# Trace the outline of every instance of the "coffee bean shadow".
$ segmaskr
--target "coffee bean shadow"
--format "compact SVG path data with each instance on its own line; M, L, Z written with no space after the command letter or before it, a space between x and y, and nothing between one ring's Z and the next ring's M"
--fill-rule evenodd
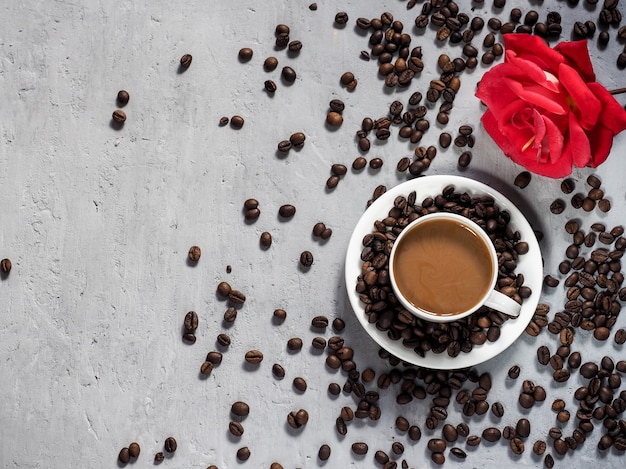
M9 276L9 272L0 272L0 281L5 281Z
M282 51L286 49L287 47L287 45L283 46L280 46L275 44L273 48L273 50L279 52L277 51Z
M280 82L281 80L282 85L288 87L292 86L295 82L297 80L292 81L286 80L281 74Z
M300 54L300 50L295 51L287 49L287 55L290 59L294 59L298 57Z
M309 347L309 352L310 354L315 356L319 356L323 354L325 350L323 349L318 349L312 346Z
M227 330L232 328L234 326L235 322L236 321L229 322L225 320L222 320L222 328Z
M180 63L177 69L177 74L179 74L179 75L183 74L187 71L189 67L185 67L181 64Z
M274 316L273 315L271 320L273 325L275 326L279 326L283 324L285 322L286 318L281 318Z
M337 131L341 128L341 124L340 126L333 126L325 122L325 126L326 130L330 132L335 132Z
M125 123L123 122L118 122L113 119L111 119L109 125L113 130L119 131L123 129Z
M353 28L353 32L362 37L365 37L369 35L367 34L371 35L369 28L367 29L363 29L358 26L355 24Z
M285 430L290 436L294 436L294 437L299 435L303 432L302 431L306 425L303 426L297 429L295 429L288 424L288 422L285 422L284 425Z
M231 443L240 443L241 441L241 437L238 437L234 435L228 430L225 431L225 432L228 439Z
M247 372L257 372L261 369L260 364L254 364L244 361L242 364L242 369Z
M201 381L205 381L210 377L210 373L209 375L204 374L200 372L198 374L198 379Z
M186 260L186 262L187 266L191 267L195 267L197 266L199 261L195 261L191 260L187 255Z
M305 266L300 263L298 263L298 269L303 273L307 273L311 270L311 266Z
M276 150L275 153L275 157L279 159L286 159L289 155L290 152L288 151L284 152L279 150Z
M124 463L118 460L120 459L117 459L117 460L117 467L122 468L127 466L128 464L129 463Z

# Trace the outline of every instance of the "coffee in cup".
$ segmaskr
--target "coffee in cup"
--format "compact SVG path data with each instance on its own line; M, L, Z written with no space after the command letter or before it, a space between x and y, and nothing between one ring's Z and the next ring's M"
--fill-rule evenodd
M497 279L498 269L497 256L492 242L483 229L467 218L456 214L440 212L420 217L405 228L397 238L392 249L389 262L390 279L397 297L408 310L417 316L435 322L453 321L469 315L484 305L488 306L511 316L518 316L521 308L520 304L494 289Z

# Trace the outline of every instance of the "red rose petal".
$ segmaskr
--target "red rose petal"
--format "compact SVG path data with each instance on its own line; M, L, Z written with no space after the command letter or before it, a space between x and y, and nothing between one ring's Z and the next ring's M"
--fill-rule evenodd
M609 156L613 141L613 133L608 129L599 126L591 132L589 134L589 140L592 151L591 161L588 163L592 167L596 167L605 161Z
M520 82L508 77L502 78L506 84L516 96L534 106L540 107L547 112L551 113L564 115L569 112L564 96L554 93L543 87Z
M577 167L584 167L588 165L591 160L591 150L589 140L583 129L580 125L574 113L570 114L568 137L566 151L572 151L572 160Z
M571 107L581 126L586 129L590 129L594 127L602 110L602 105L599 99L592 93L587 84L583 81L578 72L566 64L561 64L559 71L559 79L569 94L572 100Z
M597 83L589 83L588 86L591 92L595 94L602 103L603 109L599 117L599 122L608 129L615 135L626 129L626 111L604 87Z
M515 51L518 56L524 59L529 60L536 64L542 69L550 72L555 75L559 65L565 61L564 57L558 52L548 46L543 39L537 36L524 35L520 34L505 34L503 37L504 40L505 50L509 49Z
M576 70L585 82L595 82L596 78L589 55L587 43L587 40L580 40L582 41L568 42L561 42L555 46L554 50L562 54L566 58L566 63Z

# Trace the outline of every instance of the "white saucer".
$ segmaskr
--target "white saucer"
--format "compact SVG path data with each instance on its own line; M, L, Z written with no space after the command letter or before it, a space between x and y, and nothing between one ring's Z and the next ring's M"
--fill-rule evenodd
M543 283L543 269L541 253L533 229L518 208L503 195L485 184L460 176L435 175L417 178L398 185L390 189L375 201L365 212L356 225L348 245L345 266L346 286L352 307L358 319L367 333L382 347L403 361L428 368L446 370L470 367L491 359L506 349L524 332L533 315L538 304ZM374 221L384 219L392 207L395 198L401 195L407 197L412 190L416 192L418 202L429 196L433 197L441 193L442 189L449 184L454 185L457 192L466 192L471 195L491 195L500 209L508 211L511 216L511 227L520 232L522 240L528 243L529 252L519 257L516 272L523 273L525 285L531 288L532 292L531 296L524 300L519 318L506 320L501 327L501 334L498 340L474 347L469 353L461 353L456 357L451 357L445 352L438 354L428 351L423 358L399 341L391 340L384 331L378 330L375 324L370 324L364 311L364 305L360 300L355 288L358 276L361 272L361 262L362 240L365 235L372 232Z

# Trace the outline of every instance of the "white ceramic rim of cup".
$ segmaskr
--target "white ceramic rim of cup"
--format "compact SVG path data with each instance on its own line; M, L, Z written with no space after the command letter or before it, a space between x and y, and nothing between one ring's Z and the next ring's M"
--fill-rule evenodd
M401 231L394 242L389 258L389 275L393 290L397 298L408 311L417 317L432 322L452 322L467 317L479 309L487 300L490 296L496 285L498 274L498 264L497 255L493 243L487 234L480 226L470 219L458 214L446 212L436 212L419 217L409 224ZM396 249L402 239L412 230L418 225L433 219L450 219L465 225L481 238L486 245L489 251L492 264L492 276L489 285L485 292L478 302L471 308L459 314L441 316L427 312L415 306L408 301L401 292L396 282L393 264L395 257Z

